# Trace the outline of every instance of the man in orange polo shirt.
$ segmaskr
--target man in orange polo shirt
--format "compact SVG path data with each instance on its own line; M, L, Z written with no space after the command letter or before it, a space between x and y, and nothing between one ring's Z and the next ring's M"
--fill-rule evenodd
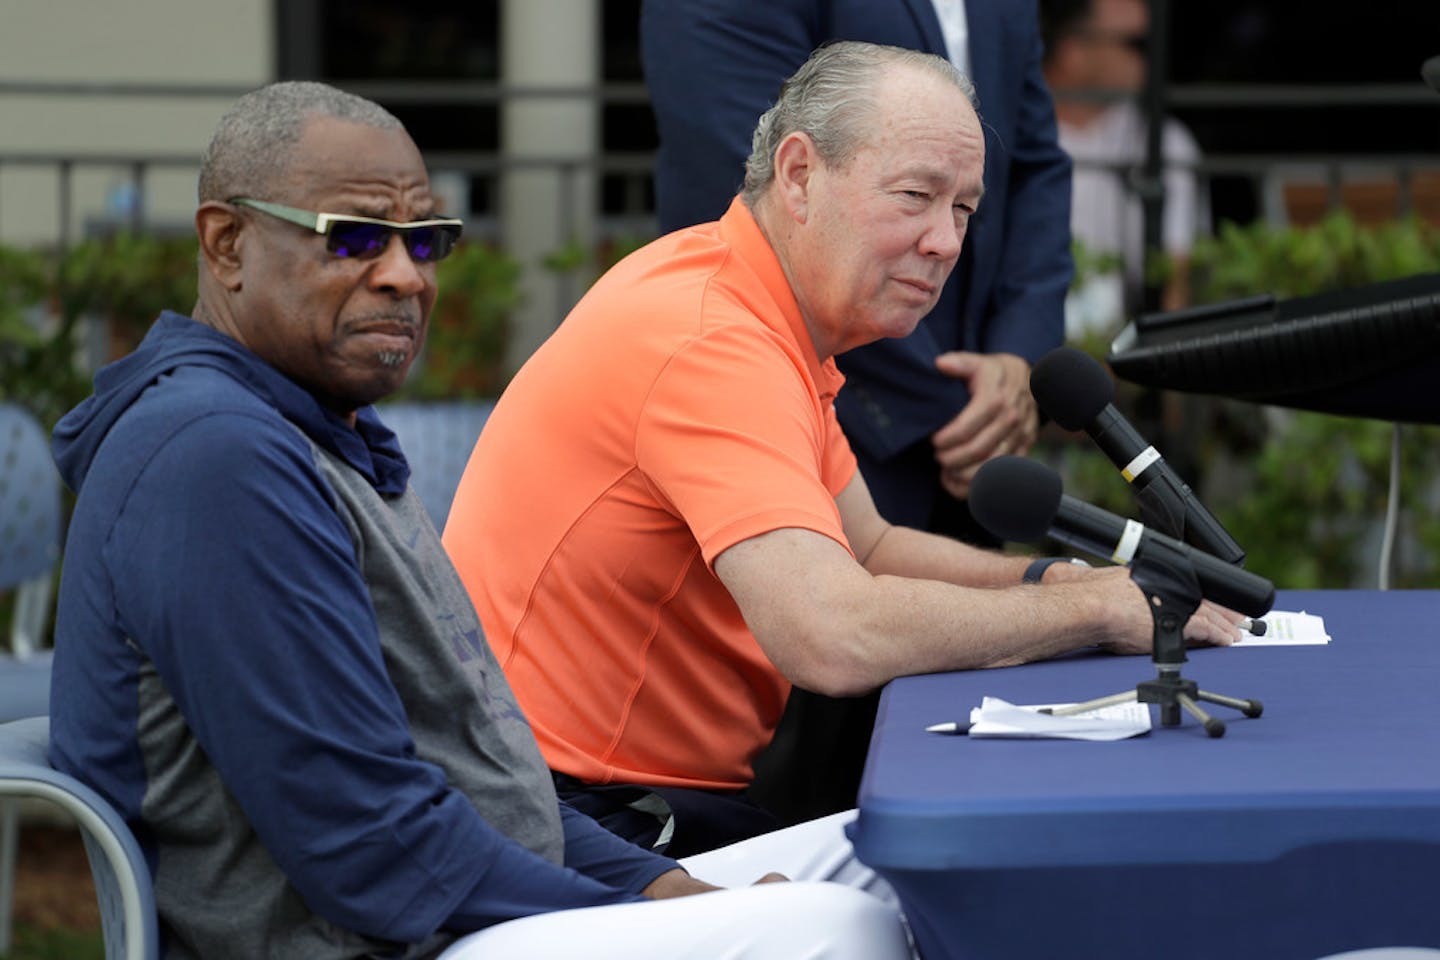
M844 43L822 48L787 82L776 105L760 119L743 191L720 221L670 234L627 258L605 275L515 377L487 424L454 499L444 539L564 796L622 834L684 854L778 825L745 797L754 757L769 741L792 683L837 697L871 690L899 675L1020 663L1099 643L1126 652L1148 652L1152 626L1143 597L1123 569L1048 568L1046 587L1021 585L1030 562L887 523L878 515L834 415L833 400L842 383L833 355L878 338L906 336L934 304L981 198L984 143L968 81L941 57L866 44ZM1195 641L1229 642L1236 622L1208 608L1187 629Z

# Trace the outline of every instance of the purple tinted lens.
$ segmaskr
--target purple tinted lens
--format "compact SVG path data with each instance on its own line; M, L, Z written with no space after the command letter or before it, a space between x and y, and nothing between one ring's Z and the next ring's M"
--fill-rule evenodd
M374 224L343 222L333 222L328 237L328 249L338 257L367 259L377 256L382 252L390 237L391 228Z
M455 227L441 227L395 228L382 225L341 221L331 224L328 241L328 249L339 258L369 259L381 256L393 233L399 232L409 253L415 261L431 262L443 259L451 250L460 232Z
M414 259L418 261L430 262L442 259L449 254L458 235L458 229L446 226L416 228L405 232L404 237L407 248Z
M436 252L441 240L438 229L431 227L408 230L403 236L408 250L413 258L420 261L429 261L437 259Z

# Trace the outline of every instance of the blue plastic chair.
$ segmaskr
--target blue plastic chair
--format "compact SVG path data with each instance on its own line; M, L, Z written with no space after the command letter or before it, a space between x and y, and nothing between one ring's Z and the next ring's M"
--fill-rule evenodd
M13 590L15 595L8 655L0 652L0 721L48 713L49 661L48 643L44 643L55 573L60 554L60 483L43 429L29 412L14 404L0 402L0 591Z
M486 401L447 401L443 402L398 402L379 405L376 409L381 421L395 433L412 471L410 483L426 508L436 529L443 531L453 497L477 439L493 408L493 403Z
M82 833L98 897L107 960L158 960L159 936L151 876L139 844L118 812L92 789L72 777L54 769L47 760L49 717L34 717L0 724L0 799L37 798L57 804L75 820ZM3 826L10 858L3 873L13 883L13 854L17 823L8 816ZM0 904L8 930L13 889L4 889Z
M43 429L29 412L14 404L0 402L0 591L15 591L8 653L0 649L0 723L23 717L45 716L48 712L52 652L42 643L48 620L53 579L60 552L60 483ZM14 866L18 828L18 803L0 794L0 954L9 952L12 926Z

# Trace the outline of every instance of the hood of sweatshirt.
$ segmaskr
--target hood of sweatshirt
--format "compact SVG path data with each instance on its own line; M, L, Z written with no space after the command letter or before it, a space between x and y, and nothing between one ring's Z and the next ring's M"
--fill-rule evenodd
M134 352L100 369L94 378L94 392L58 422L52 438L52 451L62 477L71 490L78 493L98 449L119 417L159 378L183 366L197 365L221 370L267 401L318 445L339 456L368 479L377 492L389 496L403 492L411 472L393 432L383 425L370 405L359 409L355 428L319 403L315 397L234 339L192 319L170 311L164 311Z

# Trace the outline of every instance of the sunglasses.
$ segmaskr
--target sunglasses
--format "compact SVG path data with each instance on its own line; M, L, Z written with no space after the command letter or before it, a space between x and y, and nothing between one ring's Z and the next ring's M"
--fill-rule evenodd
M431 219L403 223L361 216L315 212L248 198L235 198L228 201L234 205L252 208L282 220L307 228L326 237L328 251L338 257L365 260L379 257L386 248L392 235L398 234L412 259L419 262L437 262L449 254L460 237L463 229L463 221L456 219Z

